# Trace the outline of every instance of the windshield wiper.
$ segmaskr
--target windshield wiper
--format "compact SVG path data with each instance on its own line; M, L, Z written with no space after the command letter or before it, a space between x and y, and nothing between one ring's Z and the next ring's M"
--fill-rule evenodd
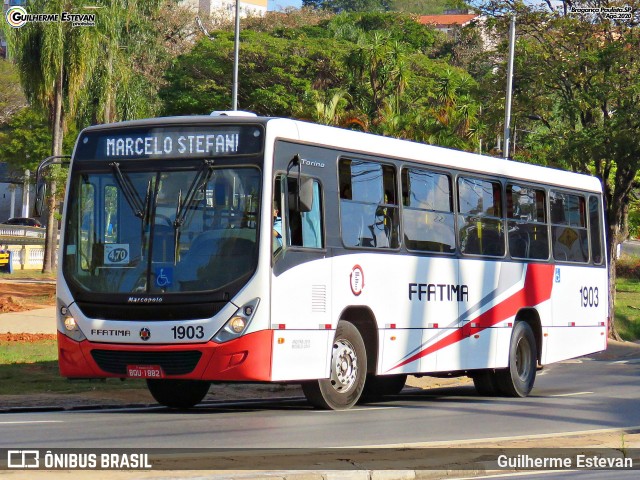
M185 221L187 213L191 209L195 202L197 192L207 184L213 174L214 160L210 159L205 159L202 166L194 178L182 203L182 190L179 190L176 211L176 215L173 223L174 229L174 265L178 263L180 232L181 228Z
M142 201L130 180L128 176L125 177L119 167L119 162L114 162L109 164L114 169L115 177L125 197L135 216L142 219L145 214L143 208Z

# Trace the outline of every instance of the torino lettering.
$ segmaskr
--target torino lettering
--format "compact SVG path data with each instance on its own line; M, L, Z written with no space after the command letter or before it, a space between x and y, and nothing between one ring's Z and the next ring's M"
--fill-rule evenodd
M423 283L409 283L409 300L412 301L417 298L418 301L453 301L457 302L468 301L468 286L463 284L463 285Z

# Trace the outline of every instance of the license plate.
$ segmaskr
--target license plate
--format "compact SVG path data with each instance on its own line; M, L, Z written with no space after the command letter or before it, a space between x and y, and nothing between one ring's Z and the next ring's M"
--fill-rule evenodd
M132 378L151 379L158 379L164 377L163 372L161 367L156 365L128 365L127 368L127 376Z

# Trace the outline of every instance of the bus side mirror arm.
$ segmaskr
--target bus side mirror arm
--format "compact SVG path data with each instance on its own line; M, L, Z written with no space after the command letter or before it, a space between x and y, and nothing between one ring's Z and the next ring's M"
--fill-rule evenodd
M39 217L42 212L42 208L46 194L46 184L44 181L42 172L46 168L54 164L67 165L70 163L70 156L67 155L63 156L50 156L43 160L39 165L36 172L36 198L34 203L33 216Z
M302 178L302 160L299 154L296 154L291 160L287 168L287 177L291 169L295 166L297 166L298 173L297 178L297 189L295 199L295 211L300 212L310 212L312 208L313 198L313 180L310 178Z

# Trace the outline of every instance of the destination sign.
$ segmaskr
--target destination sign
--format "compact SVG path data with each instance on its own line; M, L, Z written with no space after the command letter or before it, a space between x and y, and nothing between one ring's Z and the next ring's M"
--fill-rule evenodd
M196 127L135 129L94 132L86 132L79 141L76 153L76 160L144 159L149 158L158 159L211 157L233 155L254 154L262 151L263 137L262 127L250 125L216 126L205 125Z

